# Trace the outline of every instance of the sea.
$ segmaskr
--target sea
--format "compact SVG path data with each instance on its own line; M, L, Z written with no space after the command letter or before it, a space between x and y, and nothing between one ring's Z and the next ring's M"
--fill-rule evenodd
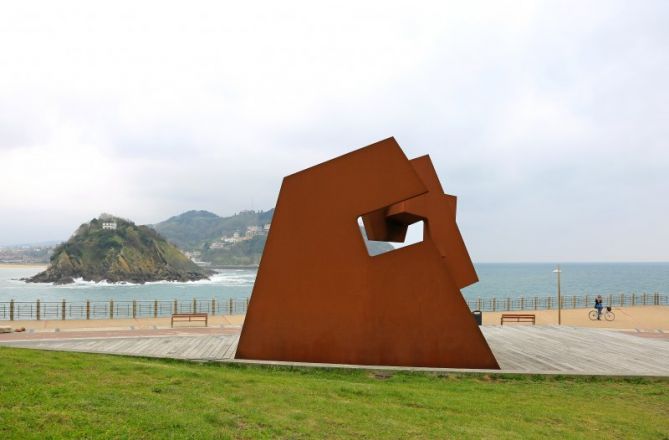
M257 272L253 269L224 269L219 271L208 280L189 282L155 282L143 284L122 283L118 284L88 282L79 280L73 284L61 286L46 284L26 283L20 279L29 277L40 271L39 267L6 267L0 267L0 303L14 300L24 302L38 300L47 301L65 301L152 300L226 299L230 298L243 299L250 297ZM561 290L563 295L655 293L669 294L669 262L663 263L569 263L561 264ZM475 265L479 278L479 282L462 290L465 299L490 298L545 297L555 295L557 283L554 263L479 263Z

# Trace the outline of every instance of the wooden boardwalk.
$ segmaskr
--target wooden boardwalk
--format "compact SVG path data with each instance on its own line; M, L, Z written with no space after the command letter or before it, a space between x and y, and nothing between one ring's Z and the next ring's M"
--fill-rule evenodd
M669 338L643 338L615 331L555 326L490 326L481 328L504 372L601 375L636 375L669 376ZM90 336L71 338L64 332L57 338L47 339L36 333L32 339L13 340L0 337L0 345L38 349L99 353L209 361L231 361L234 357L239 334L219 334L135 336L113 336L95 337L91 331Z
M99 338L95 337L24 340L20 341L0 341L0 345L38 349L97 353L194 360L214 360L218 361L233 359L236 350L239 334L215 335L205 335L191 336L173 336L105 337Z
M638 337L617 331L569 327L547 326L506 326L482 327L484 334L500 365L503 370L523 372L544 372L582 374L636 375L669 376L669 339L654 339Z

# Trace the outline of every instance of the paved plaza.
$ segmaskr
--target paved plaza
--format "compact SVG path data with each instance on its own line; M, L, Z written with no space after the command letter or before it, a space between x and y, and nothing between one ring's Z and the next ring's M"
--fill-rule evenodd
M624 331L556 326L506 325L481 327L484 334L501 367L503 372L535 374L630 375L657 376L669 376L669 334L660 330L646 332ZM207 328L161 328L151 329L79 330L0 334L0 345L36 349L98 353L205 361L233 362L241 325L220 325ZM450 371L452 369L425 369Z

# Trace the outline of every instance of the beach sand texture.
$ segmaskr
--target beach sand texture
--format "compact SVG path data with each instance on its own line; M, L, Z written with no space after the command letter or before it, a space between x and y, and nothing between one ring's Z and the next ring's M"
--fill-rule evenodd
M632 306L634 307L612 308L616 316L615 321L592 321L587 317L591 309L562 309L562 324L566 326L609 329L646 330L661 330L669 332L669 306ZM170 328L170 318L138 318L132 319L55 320L42 320L0 321L0 325L9 326L13 328L22 327L36 331L52 331L57 328L63 331L89 329L103 329L107 330L117 328L127 329L131 328L140 329ZM527 313L536 315L536 325L554 325L558 324L557 315L557 310L544 310L530 311L526 310L521 312L483 312L483 326L500 325L501 313ZM232 326L242 326L244 319L244 315L221 315L209 317L209 327ZM527 325L529 324L505 323L505 325ZM191 323L192 328L201 325L200 323ZM174 326L184 326L189 323L179 323Z
M22 320L14 321L0 320L0 326L9 326L13 328L19 328L23 327L27 330L42 331L53 331L57 329L65 331L112 330L119 329L126 330L131 328L137 330L170 328L170 324L171 318L161 318L109 319L73 320ZM245 315L220 315L218 316L209 316L208 321L208 327L235 326L242 326ZM190 323L186 322L176 322L174 328L191 327L189 328L204 327L203 323L198 321Z
M614 329L665 330L669 331L669 306L631 306L629 307L612 307L615 317L615 321L597 320L593 321L589 319L588 315L592 308L562 309L562 325L577 327L599 328ZM483 312L483 325L499 325L502 313L511 313L534 314L536 318L536 325L558 325L558 310L526 310L524 311L489 312ZM503 325L528 325L526 324L506 323Z
M47 268L47 264L39 264L35 263L35 264L13 263L0 263L0 269L21 269L34 268L39 270L43 270Z

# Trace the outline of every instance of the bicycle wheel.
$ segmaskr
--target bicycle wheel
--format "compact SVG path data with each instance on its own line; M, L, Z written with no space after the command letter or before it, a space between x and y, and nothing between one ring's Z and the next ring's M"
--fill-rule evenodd
M613 312L609 311L608 310L605 314L605 319L608 321L613 321L615 318L615 314Z
M589 312L589 316L588 314L590 320L597 320L597 315L598 315L596 310L593 310Z

